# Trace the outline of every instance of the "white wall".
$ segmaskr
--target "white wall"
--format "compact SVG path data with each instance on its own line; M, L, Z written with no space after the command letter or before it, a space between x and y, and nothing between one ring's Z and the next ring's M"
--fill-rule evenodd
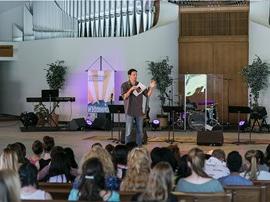
M249 42L249 63L250 65L257 54L263 61L269 63L270 65L270 49L269 51L270 43L270 28L261 25L253 22L250 23ZM268 88L261 91L260 95L259 104L266 107L268 113L268 117L269 117L270 117L270 104L269 106L270 100L270 78L269 81L269 86ZM268 122L270 119L268 118Z
M20 6L10 9L0 14L0 41L12 41L12 26L14 23L22 27L23 27L23 5L20 5Z
M168 25L153 29L149 31L133 37L125 38L102 38L56 39L42 40L22 42L18 42L17 61L5 62L0 62L0 105L0 113L19 114L23 111L32 111L34 106L30 103L26 103L26 97L40 96L40 91L47 88L44 68L46 68L46 64L59 60L64 60L69 68L68 76L65 88L61 93L61 96L72 96L76 97L76 101L72 106L72 118L84 116L85 117L87 113L87 74L85 70L98 56L103 56L118 71L126 71L130 68L136 68L138 71L138 79L144 83L148 83L151 77L148 73L146 61L150 60L156 61L168 56L171 64L175 67L173 76L177 78L178 62L178 23L176 21ZM151 115L152 117L160 111L159 107L158 92L156 91L150 101ZM63 120L70 120L71 107L70 104L62 104L59 110Z

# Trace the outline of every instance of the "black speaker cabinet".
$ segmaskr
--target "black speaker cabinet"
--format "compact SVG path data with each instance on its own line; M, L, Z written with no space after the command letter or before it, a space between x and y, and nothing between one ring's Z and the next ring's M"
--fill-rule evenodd
M69 126L70 130L76 131L77 130L84 130L86 126L86 122L84 118L79 118L75 119L72 119L70 123L69 122Z
M91 127L92 129L101 130L110 130L111 128L111 120L109 118L105 117L97 117L93 122L92 126Z
M197 134L197 145L207 145L222 146L224 141L223 132L224 131L198 131Z

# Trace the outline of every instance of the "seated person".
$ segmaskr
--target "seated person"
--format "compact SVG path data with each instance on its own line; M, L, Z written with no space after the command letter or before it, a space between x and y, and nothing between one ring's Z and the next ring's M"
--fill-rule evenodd
M234 185L250 185L254 184L249 180L244 178L245 177L240 176L240 171L242 164L242 158L238 151L233 151L229 153L227 157L227 167L229 168L230 172L231 173L227 176L220 178L219 180L223 186Z
M37 188L38 184L37 179L38 169L37 171L37 167L30 163L26 163L22 165L19 170L19 174L21 182L21 199L26 200L26 199L35 200L51 200L52 198L50 194L42 190L38 189Z
M191 171L191 175L185 178L181 178L178 182L175 190L177 191L184 192L224 192L224 190L222 186L218 180L214 179L213 179L206 174L203 169L205 160L205 155L201 149L197 148L192 148L188 153L187 162L188 160L188 165Z
M206 173L206 174L215 179L218 179L222 177L226 176L230 174L230 172L226 165L225 160L225 153L223 150L219 149L215 149L212 153L212 155L209 159L205 161L205 165L204 170Z
M68 200L75 201L81 200L86 201L120 201L119 194L118 192L106 190L105 185L105 175L102 164L99 159L95 158L90 158L83 163L82 170L82 174L80 177L80 183L78 187L78 189L73 188L70 193Z
M262 170L260 170L258 166L259 162L259 156L257 151L255 150L250 150L245 153L246 164L246 171L240 174L242 176L246 178L246 179L255 180L270 180L270 173L266 171Z
M145 191L139 194L137 194L132 197L132 201L161 201L176 202L178 201L176 196L171 193L174 184L173 180L174 176L174 173L172 168L170 164L166 162L158 162L151 171L147 185Z

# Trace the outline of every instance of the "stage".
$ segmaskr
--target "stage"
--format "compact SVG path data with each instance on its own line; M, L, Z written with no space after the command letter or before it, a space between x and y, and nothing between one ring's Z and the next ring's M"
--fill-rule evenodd
M27 155L31 155L31 146L33 142L38 139L42 141L43 136L48 135L55 138L56 145L73 148L78 161L94 142L100 142L104 147L108 144L117 144L107 139L111 137L111 131L62 131L40 132L21 132L20 129L21 123L18 121L0 121L0 149L2 150L8 144L16 142L20 142L24 143L27 149ZM206 152L212 149L219 148L223 149L227 153L233 150L236 150L243 154L250 149L259 149L264 152L268 144L270 144L270 133L252 133L251 135L252 141L255 141L255 144L243 144L237 145L231 143L237 141L237 132L224 132L224 142L223 146L198 146L202 149ZM178 145L182 154L186 153L190 148L197 147L196 140L197 132L186 131L180 132L178 131L174 133L176 142L174 144ZM168 131L147 131L148 137L148 142L145 146L150 150L155 147L169 146L170 144L166 142L168 134ZM240 140L244 142L249 140L249 133L240 133ZM116 139L118 136L118 132L114 131L113 135Z

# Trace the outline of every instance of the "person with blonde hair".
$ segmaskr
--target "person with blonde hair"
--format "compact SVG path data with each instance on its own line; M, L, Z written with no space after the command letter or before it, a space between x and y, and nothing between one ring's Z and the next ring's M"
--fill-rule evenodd
M9 148L5 148L1 154L0 157L0 170L6 169L10 169L16 171L18 171L19 168L18 159L16 152Z
M127 170L126 175L123 180L121 184L120 189L122 191L143 191L145 190L150 172L150 166L151 162L148 150L142 147L137 147L130 151L128 155Z
M18 175L16 171L8 169L3 169L5 170L0 170L0 201L3 202L20 202L20 183Z
M241 176L247 178L245 179L254 180L270 180L270 173L266 171L260 170L258 166L259 166L258 164L259 160L259 156L256 150L250 150L245 153L246 167L246 171L240 174Z
M188 163L188 167L189 167L191 171L191 175L185 178L181 178L178 182L176 187L176 191L185 192L224 192L224 190L222 186L219 181L208 176L203 169L204 167L205 159L205 155L203 151L201 149L197 148L192 148L188 153L187 161Z
M120 182L120 181L115 175L115 171L111 156L107 150L97 145L97 146L92 147L89 152L84 155L80 162L79 167L79 174L82 174L82 167L83 165L88 159L95 158L99 159L102 164L103 169L105 174L106 188L112 190L119 190ZM79 180L79 178L76 178L74 183L73 188L78 188Z
M89 152L85 154L80 162L79 171L81 174L82 170L82 166L85 161L91 158L98 158L101 162L102 163L105 174L105 176L111 176L115 175L115 171L111 156L107 150L99 146L93 146L95 147L91 148Z
M171 193L172 190L174 185L174 173L172 168L170 164L166 162L158 162L151 171L147 185L147 186L144 192L139 195L137 193L132 199L132 201L165 201L176 202L178 201L176 196Z

